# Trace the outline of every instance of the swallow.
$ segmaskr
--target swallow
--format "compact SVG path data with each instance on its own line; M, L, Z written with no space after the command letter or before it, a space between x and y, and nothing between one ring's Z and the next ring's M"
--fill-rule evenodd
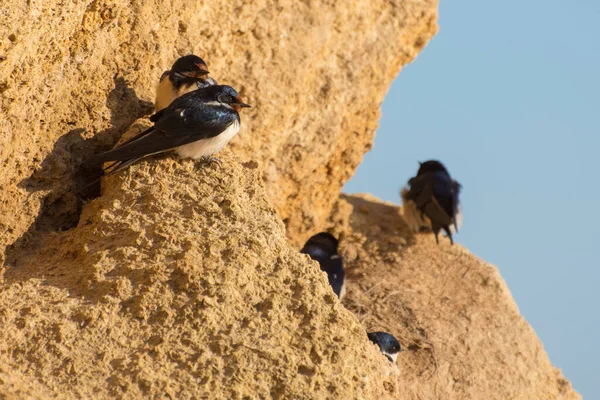
M102 164L110 161L114 162L106 168L104 176L110 175L129 166L139 160L147 156L172 150L182 158L203 159L210 162L214 160L211 156L221 150L238 132L240 128L240 117L238 112L241 108L250 106L244 103L236 90L229 86L223 85L213 85L184 94L176 99L167 107L154 114L149 118L155 124L109 151L93 156L88 164Z
M413 231L418 231L424 228L430 228L433 232L437 243L439 244L438 235L439 231L443 229L453 245L452 234L457 232L462 220L459 202L459 194L461 186L457 181L453 180L443 164L435 160L429 160L420 164L416 177L411 178L408 182L408 186L401 190L404 218Z
M170 69L164 72L161 77L156 89L155 113L167 107L173 100L190 91L218 84L213 78L208 77L209 72L206 64L200 57L193 55L187 55L177 59Z
M390 362L395 363L399 352L403 351L399 342L394 336L389 333L385 332L368 332L367 335L369 340L378 346L381 352Z
M311 259L319 262L321 270L327 273L329 283L337 297L341 300L345 294L345 275L342 258L338 253L338 240L332 235L326 232L322 232L313 236L309 239L301 250L301 253L308 254Z

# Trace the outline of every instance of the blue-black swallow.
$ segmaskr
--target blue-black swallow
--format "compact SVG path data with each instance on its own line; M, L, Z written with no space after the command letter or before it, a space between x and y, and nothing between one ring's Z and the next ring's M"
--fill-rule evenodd
M224 85L214 85L192 91L177 98L166 108L154 114L149 118L155 125L131 138L112 150L93 156L89 163L99 163L114 162L105 169L105 175L110 175L132 164L138 160L147 156L172 150L183 158L213 160L211 156L221 150L238 132L240 128L240 117L238 113L239 109L250 106L244 103L239 95L232 87Z
M424 228L430 228L435 235L436 243L438 243L438 232L443 229L453 245L452 232L457 232L462 220L459 202L459 194L461 186L457 181L453 180L443 164L435 160L430 160L420 164L416 177L411 178L408 182L408 187L403 188L401 192L404 218L413 231L418 231Z
M302 248L301 253L307 254L314 260L319 262L321 270L327 273L329 283L337 296L341 300L345 294L345 275L342 258L338 253L338 241L332 234L325 232L321 232L311 237Z
M192 54L181 57L175 61L170 70L165 71L162 75L156 89L155 113L167 107L173 100L190 91L213 85L218 85L216 81L208 76L209 72L206 63L198 56Z
M398 340L394 336L389 333L385 332L368 332L367 335L370 341L377 344L382 354L386 356L390 362L394 363L396 362L398 353L403 350Z

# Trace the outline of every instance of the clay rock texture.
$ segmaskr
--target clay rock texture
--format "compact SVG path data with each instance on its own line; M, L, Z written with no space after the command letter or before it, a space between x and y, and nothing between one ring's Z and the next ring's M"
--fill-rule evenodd
M550 363L537 337L521 316L497 271L457 246L434 245L431 237L410 234L396 207L363 197L339 197L340 190L371 146L384 94L401 67L413 59L437 30L436 0L276 1L168 1L160 2L7 0L0 11L0 257L0 398L391 399L519 399L578 398L568 383ZM221 155L224 167L204 166L167 155L151 157L103 181L102 196L84 204L75 192L86 181L79 167L90 154L112 147L136 119L132 130L146 125L159 75L179 56L193 52L203 57L217 81L234 86L252 107L242 113L242 131ZM341 305L317 264L297 251L306 238L328 226L339 237L348 268L348 299ZM366 329L392 331L408 349L394 367L366 338Z
M396 205L383 202L369 195L341 196L330 219L331 230L342 238L340 249L347 268L347 294L343 304L355 313L369 331L382 330L393 333L408 350L399 354L397 384L402 399L580 399L559 370L553 367L534 331L522 317L505 283L494 266L485 263L458 245L451 246L445 236L437 246L432 234L412 234Z
M94 1L24 1L6 0L0 12L0 178L0 250L26 233L72 227L76 223L78 203L72 194L77 166L91 153L111 147L133 120L150 112L157 80L178 56L194 52L205 59L213 76L221 83L233 85L253 107L242 115L242 131L231 145L240 158L259 162L268 195L288 228L288 236L299 243L323 224L344 183L351 175L371 145L383 96L401 67L412 60L437 31L437 0L359 0L351 2L325 1L260 0L131 2L122 0Z
M223 168L201 167L189 160L179 161L169 158L145 161L105 181L103 196L86 205L77 228L29 241L14 264L6 269L0 300L0 337L2 360L0 394L19 393L24 382L29 393L49 393L71 398L190 398L235 399L391 398L398 392L393 378L398 372L368 340L360 321L336 299L318 265L289 245L282 222L268 201L256 162L241 163L225 154ZM15 371L6 382L4 369Z

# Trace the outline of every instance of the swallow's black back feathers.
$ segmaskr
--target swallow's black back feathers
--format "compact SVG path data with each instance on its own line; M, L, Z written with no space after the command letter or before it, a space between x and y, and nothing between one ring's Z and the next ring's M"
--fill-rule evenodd
M438 234L441 229L445 231L452 244L453 240L450 228L453 224L458 231L458 226L456 218L458 213L459 201L460 184L456 181L452 179L447 170L439 161L431 160L421 164L416 177L411 178L408 182L410 188L408 192L408 198L416 203L417 208L431 220L432 229L438 243Z
M345 275L342 258L338 253L338 240L332 235L326 232L322 232L311 237L302 248L301 253L307 254L314 260L319 262L321 270L327 273L329 283L336 295L341 299L344 283Z
M224 131L233 123L240 120L239 115L236 110L226 104L232 103L238 94L234 89L228 86L220 86L216 85L196 90L185 94L174 100L169 106L149 118L156 124L150 128L142 132L111 150L94 156L90 162L101 164L108 161L117 161L107 173L109 175L125 167L146 156L163 152L203 139L215 137Z

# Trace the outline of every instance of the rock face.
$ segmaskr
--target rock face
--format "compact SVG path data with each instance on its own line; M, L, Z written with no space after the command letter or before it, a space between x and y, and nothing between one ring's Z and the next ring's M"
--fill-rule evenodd
M446 238L440 238L440 246L436 245L432 234L412 234L400 213L400 208L367 195L341 197L330 219L332 231L341 237L341 251L347 266L347 295L343 304L355 313L368 330L386 330L394 333L408 350L398 356L399 375L397 383L401 399L580 399L558 369L552 366L535 332L521 316L508 289L496 268L480 260L458 245L450 246Z
M2 352L11 351L2 364L28 377L28 385L44 390L55 390L71 398L144 397L233 399L252 398L373 398L394 395L393 368L370 342L356 317L339 303L318 266L288 244L284 227L267 199L256 162L241 163L224 156L224 168L207 167L200 169L191 161L149 160L107 180L102 197L86 205L77 228L30 242L20 258L4 273L5 288L0 299Z
M358 0L351 3L319 1L135 2L7 1L0 14L0 257L0 398L189 398L234 399L541 398L577 398L577 394L550 363L530 326L522 319L497 271L456 246L434 246L429 238L411 236L394 206L359 197L339 197L339 191L371 145L383 96L400 67L413 59L436 31L436 1ZM168 156L150 158L104 181L102 196L85 204L74 194L84 178L75 171L88 155L113 145L132 122L150 112L157 77L179 56L191 51L205 58L215 79L236 87L253 107L242 115L242 131L222 154L223 168L200 166ZM339 235L349 269L349 299L342 305L335 297L318 265L296 251L307 237L328 226ZM399 356L399 368L389 363L367 339L365 328L394 332L409 350Z
M0 177L0 250L29 230L54 229L73 226L77 218L77 202L72 195L74 172L85 157L101 148L109 148L132 121L151 110L145 102L154 100L154 88L161 74L180 55L192 52L204 57L214 78L237 88L253 107L242 115L242 131L231 145L239 157L259 161L269 196L287 226L290 237L300 242L323 223L341 188L370 147L379 115L379 106L391 81L403 65L411 61L437 30L437 1L388 0L358 0L353 2L317 1L208 1L130 2L119 0L62 2L58 0L22 2L7 0L0 15L0 162L3 173Z

